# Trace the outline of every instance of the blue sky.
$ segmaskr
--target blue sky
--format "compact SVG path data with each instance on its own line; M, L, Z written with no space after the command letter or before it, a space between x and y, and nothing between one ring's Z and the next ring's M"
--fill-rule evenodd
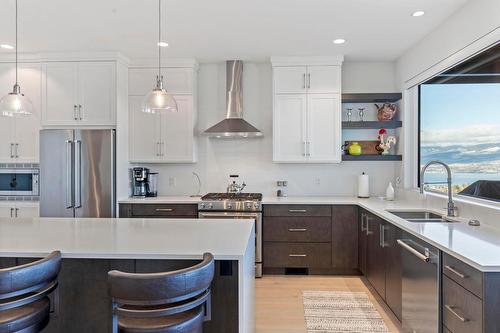
M422 130L429 130L454 129L466 127L471 125L496 124L500 125L500 84L435 84L433 85L421 85L421 92L422 96L421 103L421 112Z
M500 140L500 84L438 84L421 86L421 131L422 145L439 145L443 146L457 144L464 146L483 143L498 144Z

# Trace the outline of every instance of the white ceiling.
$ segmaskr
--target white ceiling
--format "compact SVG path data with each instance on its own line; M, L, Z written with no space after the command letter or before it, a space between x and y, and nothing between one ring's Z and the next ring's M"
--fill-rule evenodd
M263 60L272 55L292 56L309 55L329 55L344 54L348 60L395 60L406 50L434 29L468 0L163 0L165 24L162 29L167 35L169 56L181 58L195 58L201 61L216 61L235 58L247 60ZM157 37L157 0L19 0L20 16L20 52L92 51L120 51L130 58L154 57ZM0 14L0 44L14 44L14 0L2 0ZM410 15L417 10L424 10L427 14L417 19ZM342 45L333 45L332 39L344 38L348 41ZM0 50L3 54L9 51Z

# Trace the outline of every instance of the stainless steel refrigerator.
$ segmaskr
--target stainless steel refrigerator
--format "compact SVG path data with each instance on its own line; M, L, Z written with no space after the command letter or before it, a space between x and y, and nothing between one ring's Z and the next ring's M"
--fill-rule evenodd
M115 165L115 130L53 129L40 131L40 217L114 217L116 209Z

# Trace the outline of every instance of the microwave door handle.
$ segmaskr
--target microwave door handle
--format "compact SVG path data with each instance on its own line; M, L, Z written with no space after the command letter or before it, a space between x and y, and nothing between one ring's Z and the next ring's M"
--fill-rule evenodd
M72 141L70 140L66 140L66 205L65 205L67 210L68 209L73 208L73 204L72 177Z
M81 154L82 142L79 140L75 140L75 208L79 208L82 206L81 199Z

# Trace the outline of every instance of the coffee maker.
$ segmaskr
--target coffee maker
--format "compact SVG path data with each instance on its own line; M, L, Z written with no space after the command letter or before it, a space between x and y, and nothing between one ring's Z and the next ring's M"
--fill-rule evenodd
M148 168L142 167L134 167L132 173L132 178L133 188L132 195L135 197L157 197L157 173L152 173Z

